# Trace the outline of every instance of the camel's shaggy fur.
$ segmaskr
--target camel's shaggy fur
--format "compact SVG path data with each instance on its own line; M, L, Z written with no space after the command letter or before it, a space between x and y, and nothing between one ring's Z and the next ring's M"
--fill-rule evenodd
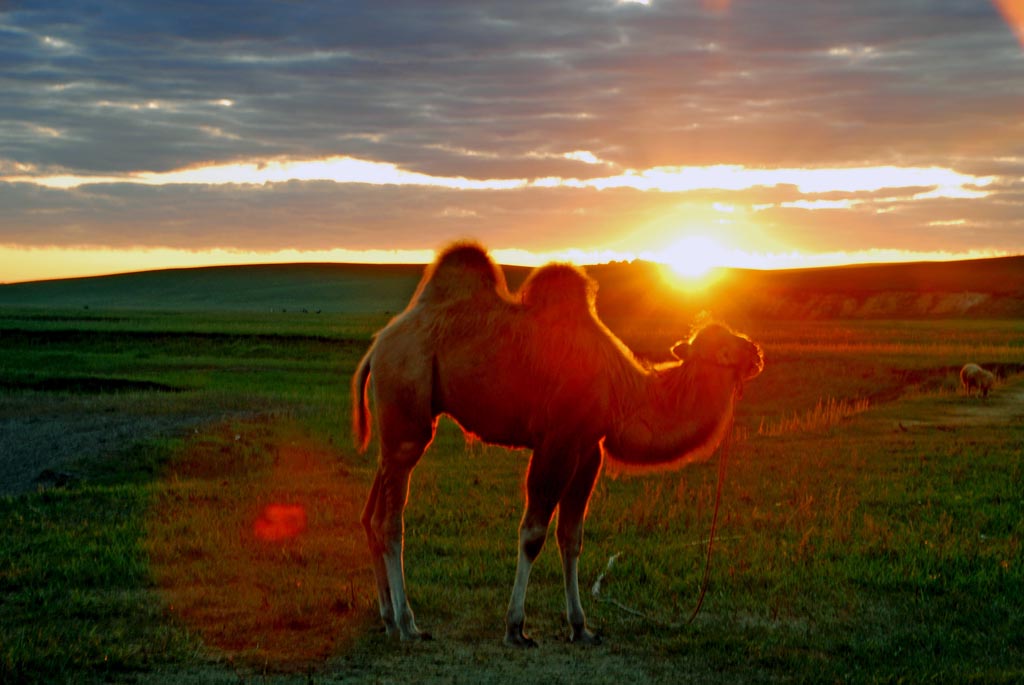
M509 293L501 270L478 245L463 242L448 249L429 267L408 308L379 332L353 377L353 420L357 444L365 449L371 430L368 389L372 384L381 444L380 464L362 517L375 566L382 619L389 631L407 639L421 637L404 591L403 552L403 517L411 471L432 439L437 417L445 413L485 442L533 449L527 475L527 506L520 528L519 562L506 620L506 643L523 646L535 644L523 632L526 587L533 562L542 547L555 508L559 510L557 533L566 585L567 613L573 641L596 641L587 627L579 597L577 565L587 504L605 454L613 461L641 469L683 464L710 456L727 430L743 383L760 373L764 362L759 346L719 324L706 324L673 350L684 361L653 367L642 364L598 319L595 307L596 284L579 268L561 263L535 269L516 294Z
M974 388L978 389L983 397L986 397L995 384L995 375L974 363L969 363L964 365L960 372L960 380L968 396L970 396Z

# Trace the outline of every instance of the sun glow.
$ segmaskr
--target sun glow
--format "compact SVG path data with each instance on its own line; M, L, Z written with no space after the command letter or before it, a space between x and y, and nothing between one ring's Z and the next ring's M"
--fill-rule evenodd
M689 235L673 243L667 248L649 255L650 259L666 266L666 279L674 286L688 290L702 289L712 284L715 280L716 269L725 266L735 260L727 249L718 241L705 235Z

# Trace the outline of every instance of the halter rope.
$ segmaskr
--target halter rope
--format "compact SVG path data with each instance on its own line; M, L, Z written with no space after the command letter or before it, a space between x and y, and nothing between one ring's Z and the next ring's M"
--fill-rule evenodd
M601 596L600 592L602 583L614 564L622 553L616 553L609 558L605 571L598 576L591 589L592 596L599 601L612 604L626 612L656 623L668 628L679 628L683 626L692 624L701 609L709 582L711 561L713 545L717 530L718 515L725 476L729 450L731 446L734 422L731 417L729 428L720 450L718 477L716 491L715 504L708 543L708 548L700 593L697 604L690 618L684 623L668 623L630 607L615 599Z
M716 490L715 503L709 536L708 547L701 589L697 604L686 624L692 624L701 609L709 582L712 553L713 545L717 530L718 515L725 476L729 450L732 440L734 418L731 418L729 429L724 440L720 451L718 479Z

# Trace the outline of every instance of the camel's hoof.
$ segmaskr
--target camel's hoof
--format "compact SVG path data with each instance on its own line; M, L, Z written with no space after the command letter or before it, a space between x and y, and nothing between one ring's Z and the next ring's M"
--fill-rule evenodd
M401 635L401 641L406 642L431 641L433 638L431 633L426 631L413 631L415 632L403 633Z
M601 645L603 641L599 632L594 632L585 627L573 628L570 638L570 643L592 646Z
M535 640L525 635L515 636L506 635L503 643L507 646L523 649L528 649L537 648L538 644Z
M508 627L504 639L504 644L507 646L525 649L536 648L539 644L534 640L523 633L522 624Z

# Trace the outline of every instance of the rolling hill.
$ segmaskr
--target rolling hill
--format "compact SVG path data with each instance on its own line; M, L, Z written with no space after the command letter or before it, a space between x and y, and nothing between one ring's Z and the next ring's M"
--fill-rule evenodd
M255 265L161 270L105 276L0 285L0 306L41 307L67 309L130 309L196 311L221 310L231 311L312 310L352 313L370 313L401 310L416 287L424 268L419 265L288 264L284 265Z
M598 304L603 317L689 315L706 308L721 316L788 319L961 317L978 318L1024 318L1024 256L967 261L869 265L777 271L723 269L712 287L692 292L669 287L658 265L642 262L602 264L586 268L600 285ZM350 313L398 312L404 307L422 275L421 265L290 264L173 269L106 276L0 285L0 307L63 309L129 309L194 311L316 311ZM529 270L521 267L505 267L510 287L517 287Z

